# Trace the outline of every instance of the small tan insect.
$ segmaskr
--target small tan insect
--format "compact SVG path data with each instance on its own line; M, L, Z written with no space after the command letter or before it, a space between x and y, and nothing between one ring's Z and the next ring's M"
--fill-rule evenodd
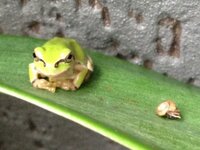
M176 108L176 104L172 101L170 100L166 100L168 101L165 101L158 105L157 109L156 110L156 114L159 116L164 116L171 119L179 119L181 118L180 113L180 111Z

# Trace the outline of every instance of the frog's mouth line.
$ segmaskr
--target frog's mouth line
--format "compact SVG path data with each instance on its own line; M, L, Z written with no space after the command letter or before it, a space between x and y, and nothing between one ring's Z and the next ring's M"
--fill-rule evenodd
M50 74L46 74L39 70L37 70L41 76L41 78L51 78L58 79L62 78L73 79L73 75L74 71L73 70L69 68L69 69L62 72L54 75Z

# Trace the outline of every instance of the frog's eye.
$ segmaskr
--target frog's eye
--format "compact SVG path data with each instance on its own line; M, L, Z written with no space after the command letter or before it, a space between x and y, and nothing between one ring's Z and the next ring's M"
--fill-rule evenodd
M54 67L55 66L56 69L58 67L59 63L63 62L66 63L70 63L74 58L75 57L71 54L70 54L67 56L65 57L67 58L61 59L55 63Z
M33 58L36 58L37 57L35 53L33 53Z
M35 61L39 61L39 58L35 55L37 54L33 53L33 57Z
M74 57L72 54L69 54L65 59L65 63L68 63L72 61Z

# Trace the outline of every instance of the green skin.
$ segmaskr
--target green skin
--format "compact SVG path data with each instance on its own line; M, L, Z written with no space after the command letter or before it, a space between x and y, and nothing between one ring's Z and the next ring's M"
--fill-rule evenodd
M33 85L34 87L38 88L45 89L51 92L55 92L56 88L61 88L67 90L74 90L78 89L81 85L89 76L89 75L93 70L93 64L91 58L85 55L82 49L78 43L75 40L67 38L61 38L55 37L47 42L42 46L34 49L34 62L30 64L29 65L29 75L30 81Z

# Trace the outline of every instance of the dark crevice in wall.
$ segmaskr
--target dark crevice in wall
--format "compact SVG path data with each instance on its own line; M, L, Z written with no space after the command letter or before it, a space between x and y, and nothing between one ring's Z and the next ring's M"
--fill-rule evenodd
M88 2L91 7L95 9L101 9L102 8L102 4L98 1L100 0L89 0Z
M154 41L156 42L156 49L158 54L160 54L164 53L164 52L162 44L161 38L158 38Z
M81 0L74 0L75 4L75 11L78 11L81 6Z
M59 29L55 34L55 36L60 37L65 37L65 35L61 29Z
M40 23L36 21L33 21L28 24L28 29L32 31L32 32L39 33L40 27Z
M21 7L23 7L27 4L29 0L20 0L20 2L19 2Z
M130 18L134 18L136 20L136 24L137 22L138 24L143 22L144 20L144 16L143 18L142 12L138 12L133 10L134 9L132 9L128 11L128 15Z
M187 82L189 84L194 84L195 80L195 78L192 78L192 77L188 79Z
M179 58L180 56L180 42L182 27L181 28L181 23L180 21L170 17L166 17L164 18L159 20L158 25L163 26L170 27L171 31L173 35L172 42L169 49L167 53L168 53L169 56L171 56ZM156 40L156 43L157 51L160 55L160 53L164 53L164 50L162 45L162 41L160 37L159 36Z
M102 17L103 23L105 27L109 27L111 24L110 16L109 11L107 7L103 7L101 15Z
M148 69L152 69L153 65L153 62L151 60L148 59L144 60L143 65L143 66Z

